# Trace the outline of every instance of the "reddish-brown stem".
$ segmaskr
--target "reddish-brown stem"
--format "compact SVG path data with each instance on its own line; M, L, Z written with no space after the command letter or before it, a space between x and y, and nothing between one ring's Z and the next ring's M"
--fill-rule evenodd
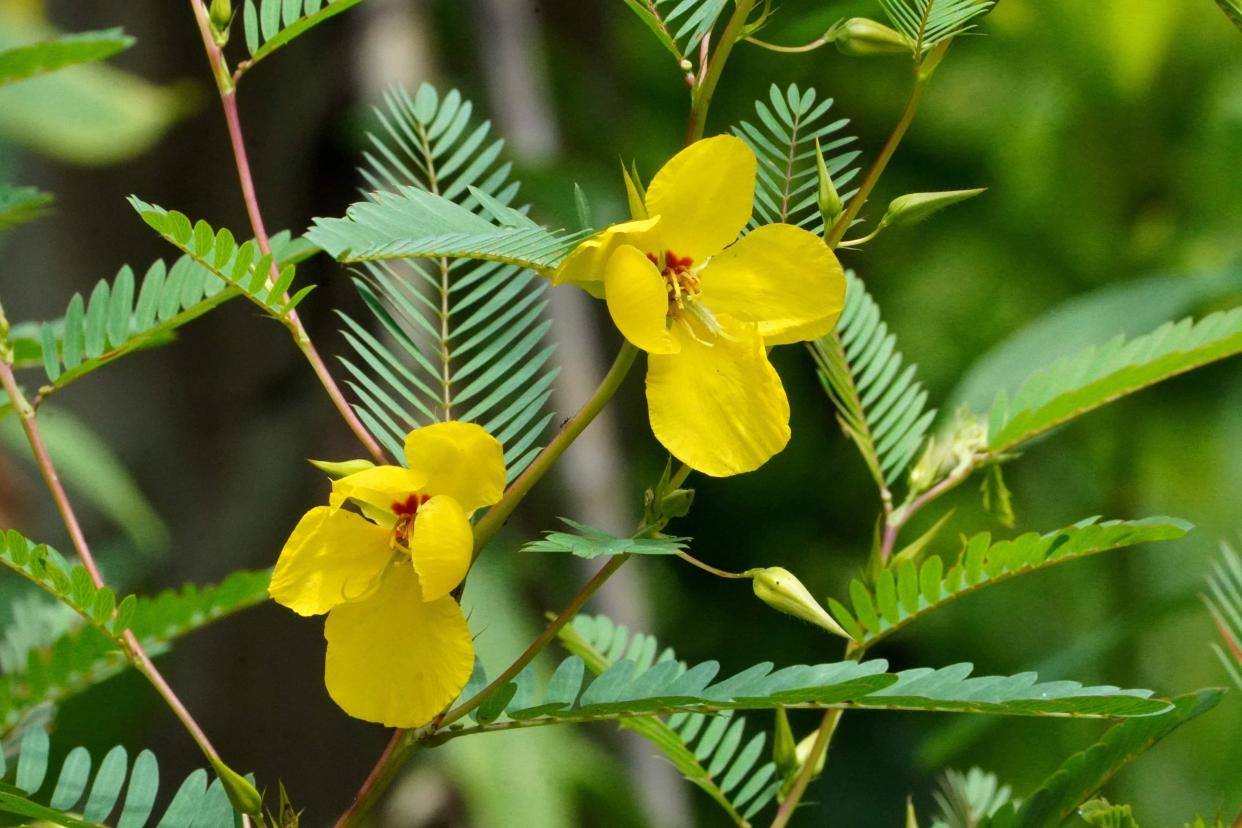
M349 809L344 812L335 824L336 828L342 828L349 825L368 810L373 803L375 796L387 787L386 781L399 770L401 765L392 761L393 757L401 751L408 731L401 729L395 729L389 741L372 770L362 785Z
M212 37L208 14L200 0L190 0L218 89L228 131L243 199L250 225L256 241L263 253L270 253L270 240L264 225L247 153L236 100L236 87L229 75L221 50ZM284 319L297 345L309 363L331 401L352 432L377 462L382 464L388 462L387 455L363 424L347 400L312 342L296 311L290 311ZM273 259L271 277L272 281L278 277L277 263Z
M78 556L96 589L102 589L105 584L40 432L32 409L18 387L10 365L0 359L0 380L22 425L36 462L65 525ZM219 761L218 754L201 728L155 666L132 632L126 630L124 637L129 660L148 680L176 715L204 754L214 763Z

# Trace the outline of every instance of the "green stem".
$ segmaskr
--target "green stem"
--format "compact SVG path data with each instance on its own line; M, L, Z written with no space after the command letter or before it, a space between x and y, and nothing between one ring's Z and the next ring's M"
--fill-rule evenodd
M733 47L742 37L742 31L756 0L735 0L734 10L708 63L707 69L701 81L692 91L691 97L692 103L688 122L686 144L688 145L702 138L705 130L707 113L715 90L721 76L728 57Z
M474 558L477 559L482 550L501 528L514 510L539 480L549 471L559 458L604 408L617 391L631 368L638 353L637 348L625 340L612 365L593 395L508 489L503 496L474 526Z
M898 121L881 151L866 173L857 193L851 200L846 210L833 226L826 240L830 248L836 248L875 187L909 128L920 105L931 73L925 66L934 69L939 63L952 40L946 40L935 47L921 63L916 63L914 70L914 86Z

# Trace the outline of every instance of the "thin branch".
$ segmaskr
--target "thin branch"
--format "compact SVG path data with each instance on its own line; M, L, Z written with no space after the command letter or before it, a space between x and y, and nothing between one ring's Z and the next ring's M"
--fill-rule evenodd
M692 104L688 121L686 143L688 145L702 138L705 130L707 113L716 87L722 74L727 59L734 45L741 39L742 31L756 0L735 0L735 8L706 66L701 68L702 74L701 79L694 87L691 94Z
M190 0L213 74L216 80L248 218L257 243L264 254L270 253L270 240L263 222L246 149L236 102L236 87L228 72L221 49L213 40L207 11L201 0ZM286 322L299 349L307 360L333 404L350 429L376 461L382 464L388 461L387 455L363 424L345 397L311 340L296 311L290 311L286 317ZM277 263L273 258L268 284L272 284L278 276Z
M64 523L79 558L96 589L103 589L106 585L42 437L32 408L18 387L10 364L0 358L0 382L8 396L19 419L39 469ZM127 630L123 637L125 644L123 651L132 665L144 675L172 710L204 754L213 765L221 761L218 753L196 721L155 666L133 633Z

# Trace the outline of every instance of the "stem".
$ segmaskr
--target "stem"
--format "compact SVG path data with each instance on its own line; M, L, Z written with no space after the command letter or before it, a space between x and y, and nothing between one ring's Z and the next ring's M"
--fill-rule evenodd
M825 712L817 731L816 739L807 760L800 769L793 785L780 807L771 824L771 828L785 828L815 773L815 768L821 756L826 752L842 712L840 709L832 709Z
M962 463L948 475L924 492L913 498L889 514L885 521L885 526L880 549L880 558L882 563L887 563L892 553L899 532L922 508L965 481L981 463L987 459L986 453L976 455L968 462Z
M11 366L0 359L0 380L19 418L37 464L64 523L77 554L97 590L106 586L80 525L40 433L32 408L18 387ZM127 659L144 675L182 723L200 749L213 765L220 762L219 756L202 729L155 666L132 632L127 630L123 637Z
M677 553L678 557L690 564L707 572L716 576L727 579L752 579L752 575L745 573L735 573L719 569L695 558L688 553L682 551Z
M228 72L221 49L212 38L207 11L200 0L190 0L218 89L228 131L244 203L252 232L261 251L265 254L271 253L270 240L264 225L242 132L236 98L236 88ZM378 463L385 464L388 459L383 449L365 427L346 399L311 340L296 311L290 311L286 318L286 323L299 349L307 360L336 409L356 437ZM278 265L273 258L269 284L278 277Z
M406 736L409 731L396 729L380 757L360 789L349 809L344 812L335 825L339 828L353 824L367 813L391 782L393 777L403 764L406 752L413 749L406 746ZM400 761L395 760L399 753L402 757Z
M803 53L812 51L827 44L828 40L822 36L806 44L799 46L788 46L770 43L751 36L745 38L746 41L762 48L772 51L782 53Z
M850 202L846 210L833 226L826 240L830 248L836 248L874 188L911 124L920 104L933 69L938 65L950 43L951 38L936 46L922 62L916 64L914 68L914 85L899 120L881 151L867 172L857 192Z
M499 530L520 502L613 397L632 366L639 350L625 340L612 365L593 395L569 421L510 487L501 498L474 527L474 559L478 557L484 547Z
M735 0L735 8L708 63L701 80L692 91L692 103L688 123L686 145L690 144L703 137L707 113L716 87L723 71L727 59L733 47L741 38L741 32L756 0Z

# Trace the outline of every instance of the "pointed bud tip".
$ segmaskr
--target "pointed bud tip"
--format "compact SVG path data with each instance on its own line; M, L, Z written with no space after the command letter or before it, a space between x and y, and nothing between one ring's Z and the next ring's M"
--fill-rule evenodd
M343 461L328 461L309 459L307 461L333 479L340 479L348 476L375 467L374 463L368 460L362 459Z
M254 786L244 777L234 771L218 758L211 758L211 763L234 809L241 813L253 816L261 813L262 805L262 797Z
M773 608L813 624L831 633L852 640L851 636L833 619L795 575L781 567L769 567L750 571L754 594Z

